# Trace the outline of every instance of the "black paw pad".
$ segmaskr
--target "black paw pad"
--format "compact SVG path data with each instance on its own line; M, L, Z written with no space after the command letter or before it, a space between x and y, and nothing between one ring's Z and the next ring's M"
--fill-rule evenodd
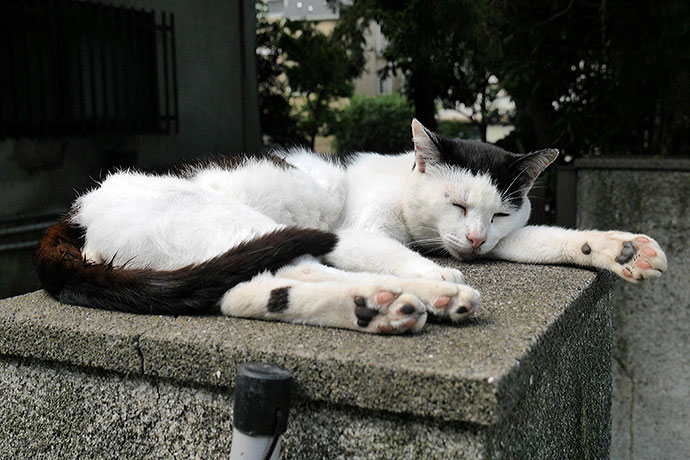
M589 255L591 252L592 251L590 245L589 247L588 243L585 243L581 248L581 252L586 255Z
M407 304L403 306L400 311L404 314L409 315L415 313L416 309L411 305Z
M620 253L616 258L615 261L621 265L625 264L633 258L637 251L630 240L627 242L623 243L623 247Z
M466 307L462 306L458 308L456 312L458 314L464 314L468 312L469 311Z
M362 305L357 305L355 309L355 314L357 318L357 322L358 326L363 327L367 327L371 321L379 312L375 310ZM355 304L360 297L355 298Z

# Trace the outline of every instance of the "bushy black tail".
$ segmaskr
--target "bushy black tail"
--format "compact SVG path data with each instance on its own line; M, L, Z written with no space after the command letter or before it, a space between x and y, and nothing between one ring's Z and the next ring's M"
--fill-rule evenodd
M297 257L309 254L319 256L330 252L337 244L337 236L332 233L310 229L288 228L278 230L243 243L221 255L200 264L169 271L115 267L110 264L97 264L86 262L79 249L83 246L82 230L62 220L47 230L37 249L35 260L38 276L45 290L56 299L65 303L101 309L147 314L202 314L218 311L218 301L227 290L265 270L277 270Z

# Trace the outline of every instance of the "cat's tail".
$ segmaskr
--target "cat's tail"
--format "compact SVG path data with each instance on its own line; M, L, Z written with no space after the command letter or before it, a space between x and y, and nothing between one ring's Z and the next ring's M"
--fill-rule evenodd
M65 303L101 309L147 314L201 314L219 312L219 301L224 293L234 286L266 270L276 270L303 255L319 256L330 252L337 244L337 236L332 233L311 229L287 228L274 231L245 242L214 258L202 263L174 270L164 271L113 266L112 262L103 264L89 262L82 255L80 249L83 245L83 230L63 220L47 229L36 252L35 261L39 279L45 290L56 299Z

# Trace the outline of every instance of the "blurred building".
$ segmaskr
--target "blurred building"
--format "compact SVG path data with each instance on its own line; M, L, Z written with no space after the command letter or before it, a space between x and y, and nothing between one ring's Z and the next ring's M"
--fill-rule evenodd
M365 65L363 73L355 82L355 95L371 96L370 97L397 92L401 92L404 82L404 77L400 74L393 76L379 74L386 64L382 52L386 45L386 41L378 24L371 22L365 33ZM324 33L329 34L333 29L339 17L339 9L331 7L326 0L267 0L267 18L283 18L291 20L300 20L314 22L317 29ZM345 4L351 3L351 0L343 0Z

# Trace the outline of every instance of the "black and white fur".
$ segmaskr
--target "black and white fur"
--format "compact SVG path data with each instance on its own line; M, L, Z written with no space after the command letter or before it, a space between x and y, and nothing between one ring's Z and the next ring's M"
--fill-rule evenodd
M193 314L220 311L225 315L287 321L381 333L418 332L424 325L428 314L461 321L477 310L480 294L465 283L459 270L440 266L410 248L438 249L459 259L485 257L532 263L567 263L609 269L631 282L658 277L666 267L665 254L650 237L620 232L577 231L551 227L525 226L531 210L527 194L538 176L559 154L552 149L519 156L487 144L439 137L414 120L412 126L415 151L398 155L356 154L342 164L305 150L292 150L279 158L249 159L234 166L213 164L188 169L183 175L150 175L127 170L110 175L96 189L78 198L68 218L47 231L37 253L37 268L44 287L59 300L84 306L143 313Z

